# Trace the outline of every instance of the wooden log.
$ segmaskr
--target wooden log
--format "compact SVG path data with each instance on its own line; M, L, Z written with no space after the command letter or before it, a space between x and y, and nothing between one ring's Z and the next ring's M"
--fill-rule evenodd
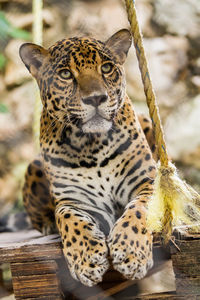
M196 300L198 299L194 296L184 296L178 295L174 292L166 292L164 293L160 293L148 295L143 295L135 297L127 297L124 299L122 300L170 300L168 299L173 300Z
M0 267L0 286L4 286L3 276L3 272Z
M15 241L16 240L15 235L20 235L20 233L14 234L16 233L10 233L4 234L3 238L1 238L0 243L0 253L1 263L5 262L9 262L38 261L53 259L58 259L63 256L60 238L58 235L42 236L39 234L36 238L32 239L31 236L34 233L31 230L30 234L30 238L24 241L17 242L1 242L2 239L5 240L7 235L7 240L12 241L12 234ZM23 236L23 232L21 232L21 236Z
M47 260L46 261L30 262L23 262L23 269L22 267L22 263L13 263L11 264L12 268L11 269L12 275L13 277L22 276L41 275L46 274L53 274L57 273L58 269L58 267L54 260Z
M184 236L179 236L176 238L173 246L171 246L171 256L175 275L176 291L178 295L186 295L190 296L194 295L200 298L200 235L198 234L190 235L192 234Z
M16 299L30 299L28 298L35 299L62 299L61 294L60 285L57 274L57 265L55 261L50 260L46 260L41 262L37 261L33 261L16 263L12 262L11 267L13 287Z

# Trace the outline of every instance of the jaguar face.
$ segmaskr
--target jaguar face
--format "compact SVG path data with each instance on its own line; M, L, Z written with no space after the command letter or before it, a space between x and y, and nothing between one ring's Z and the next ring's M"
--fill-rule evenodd
M47 109L50 115L58 120L62 123L70 123L81 128L83 132L88 133L106 132L111 128L117 113L124 101L125 95L125 78L123 66L127 53L131 44L131 37L129 31L125 29L116 33L104 43L91 38L71 38L59 41L47 50L39 46L32 44L25 44L20 47L20 55L27 68L36 79L40 88L41 98L45 109Z

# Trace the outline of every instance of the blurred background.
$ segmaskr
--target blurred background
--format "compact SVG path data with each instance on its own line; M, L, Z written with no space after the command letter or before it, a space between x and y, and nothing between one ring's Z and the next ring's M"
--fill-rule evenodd
M138 12L138 17L144 36L144 44L149 64L150 71L159 106L169 152L171 157L176 164L182 177L200 192L200 55L200 0L137 0L136 4ZM23 183L24 172L27 165L37 153L34 145L32 131L35 91L34 83L30 75L20 60L18 52L21 44L32 39L32 29L33 17L31 0L0 0L0 208L1 216L11 212L23 210L21 190ZM89 35L99 39L105 40L111 35L120 29L129 27L123 0L45 0L43 10L43 46L48 47L58 40L64 38L79 35ZM133 101L137 111L148 113L134 48L132 46L126 63L127 85L127 92Z

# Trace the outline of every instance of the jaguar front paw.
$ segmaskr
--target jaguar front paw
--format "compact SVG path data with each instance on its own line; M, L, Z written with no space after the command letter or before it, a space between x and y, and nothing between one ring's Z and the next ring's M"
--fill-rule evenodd
M102 281L102 277L107 270L109 266L108 258L108 249L106 243L105 236L99 231L98 236L87 230L82 230L76 229L76 233L79 234L75 236L67 235L66 239L63 241L64 249L63 249L70 272L72 276L75 280L79 280L83 284L90 287Z
M141 227L136 224L133 225L132 222L126 221L124 219L120 219L115 225L110 234L108 239L108 243L112 260L113 266L116 270L123 274L125 278L133 280L136 279L142 279L147 273L149 269L153 266L152 251L152 237L150 233L148 233L146 229Z

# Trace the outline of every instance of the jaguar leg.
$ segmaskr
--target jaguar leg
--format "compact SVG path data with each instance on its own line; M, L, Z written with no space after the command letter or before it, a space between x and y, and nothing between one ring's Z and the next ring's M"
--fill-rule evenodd
M29 216L31 220L33 227L45 235L57 232L57 229L55 224L55 220L54 213L55 207L53 198L50 193L49 188L49 183L44 172L42 162L40 158L37 158L29 164L25 176L25 181L23 189L23 199L24 205Z
M151 195L152 191L152 185L147 185L140 192L132 201L128 203L122 216L118 219L110 233L108 240L108 244L110 249L110 254L112 258L114 268L123 274L126 278L131 279L140 279L144 277L149 269L153 266L152 253L152 234L147 228L146 219L147 215L147 211L146 204Z
M73 278L80 281L85 285L92 286L102 281L102 277L108 268L109 264L107 259L108 251L105 234L100 229L99 223L92 215L87 213L87 209L83 210L76 206L70 205L69 201L62 201L62 203L58 203L56 207L56 223L62 239L64 256L65 256L69 269Z

